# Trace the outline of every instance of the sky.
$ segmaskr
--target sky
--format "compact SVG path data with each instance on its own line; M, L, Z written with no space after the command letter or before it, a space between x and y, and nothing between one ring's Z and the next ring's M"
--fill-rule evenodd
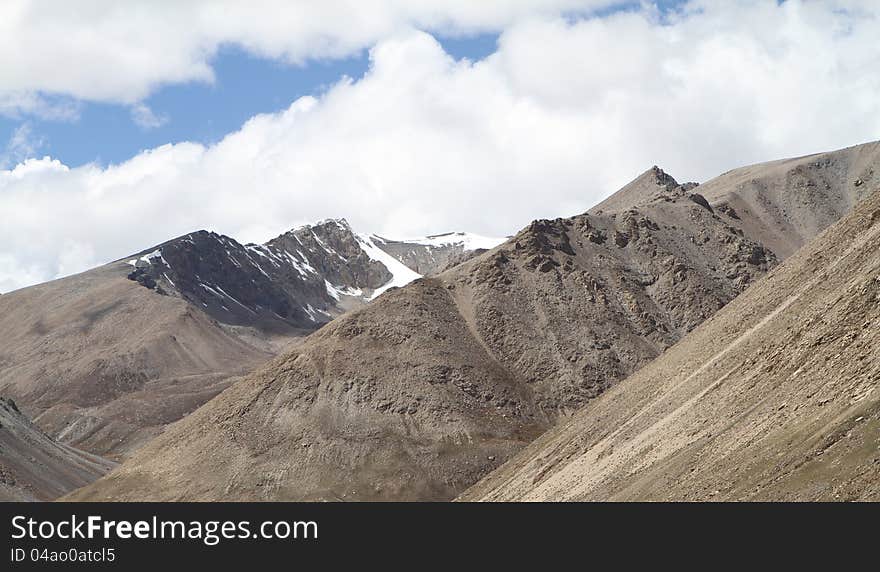
M5 0L0 13L0 293L78 272L203 227L246 241L264 241L295 226L329 217L345 217L360 231L402 238L461 229L491 236L510 235L536 218L568 216L582 212L656 163L680 180L702 181L739 165L843 147L880 138L880 4L871 0L703 0L659 2L600 0L399 0L251 1L89 0L74 4L39 0Z

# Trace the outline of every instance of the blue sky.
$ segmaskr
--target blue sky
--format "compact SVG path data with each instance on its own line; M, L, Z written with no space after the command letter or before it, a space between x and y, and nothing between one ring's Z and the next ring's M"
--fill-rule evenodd
M366 72L369 62L366 48L354 56L343 59L312 60L304 65L293 65L254 56L237 47L223 47L211 61L215 76L214 83L196 82L166 85L142 101L158 120L156 126L143 126L134 121L131 106L66 99L77 111L74 117L65 119L43 119L34 116L0 117L0 142L11 140L15 131L25 125L34 157L51 156L72 167L94 162L100 165L118 164L145 150L164 144L191 141L206 144L215 143L225 135L239 129L245 121L257 114L280 111L301 96L319 94L345 76L358 80ZM457 37L437 37L446 52L458 59L481 60L496 50L497 34ZM639 9L640 2L630 2L595 14L600 18L617 11ZM684 0L662 0L656 4L663 11L682 4Z

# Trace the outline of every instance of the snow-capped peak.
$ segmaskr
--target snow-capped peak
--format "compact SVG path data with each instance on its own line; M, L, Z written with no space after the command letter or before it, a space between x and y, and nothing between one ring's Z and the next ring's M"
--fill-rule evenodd
M352 232L352 228L345 218L324 218L313 223L305 224L293 228L288 232L295 233L304 230L314 229L324 227L330 225L334 225L345 231Z

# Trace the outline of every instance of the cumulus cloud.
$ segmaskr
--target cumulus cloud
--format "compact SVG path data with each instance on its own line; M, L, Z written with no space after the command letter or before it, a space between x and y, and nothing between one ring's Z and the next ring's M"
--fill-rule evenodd
M214 146L185 143L162 146L105 169L92 164L70 170L50 159L32 160L0 174L0 213L16 213L0 227L0 290L7 290L118 258L197 228L209 228L246 240L264 240L297 224L331 216L345 216L358 228L400 237L462 228L485 234L508 235L535 218L579 213L656 162L681 180L702 180L741 164L836 148L874 139L880 131L880 43L880 9L874 3L846 1L785 2L746 0L737 3L700 1L661 21L651 9L594 19L529 18L511 23L501 35L498 51L481 62L455 61L430 34L406 30L378 42L371 50L371 70L359 81L345 79L318 97L301 98L281 113L256 116Z
M91 0L87 2L58 2L51 0L4 0L0 5L0 110L4 94L17 94L22 103L35 93L65 94L81 99L131 104L142 100L152 91L164 84L194 81L212 82L211 58L222 44L238 45L255 54L299 64L314 58L332 58L350 55L408 27L458 34L500 30L522 17L558 14L562 12L580 13L623 0L321 0L185 0Z
M41 137L35 134L30 123L26 122L20 125L15 129L7 142L5 147L0 153L0 168L4 168L34 156L45 144L45 140Z

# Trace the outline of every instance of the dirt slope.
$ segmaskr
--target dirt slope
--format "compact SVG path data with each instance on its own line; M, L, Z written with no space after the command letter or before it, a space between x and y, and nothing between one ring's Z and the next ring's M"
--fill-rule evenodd
M265 341L248 343L182 299L160 295L126 278L131 267L121 262L71 277L0 296L0 331L5 332L0 351L0 386L44 431L66 443L117 459L155 436L166 425L197 408L227 386L231 380L266 362L273 354Z
M876 191L851 213L655 361L593 402L570 421L551 431L462 496L471 500L880 500L880 269L880 194Z
M50 500L93 481L110 470L113 463L57 442L46 435L19 411L14 401L0 397L0 501L23 501Z

